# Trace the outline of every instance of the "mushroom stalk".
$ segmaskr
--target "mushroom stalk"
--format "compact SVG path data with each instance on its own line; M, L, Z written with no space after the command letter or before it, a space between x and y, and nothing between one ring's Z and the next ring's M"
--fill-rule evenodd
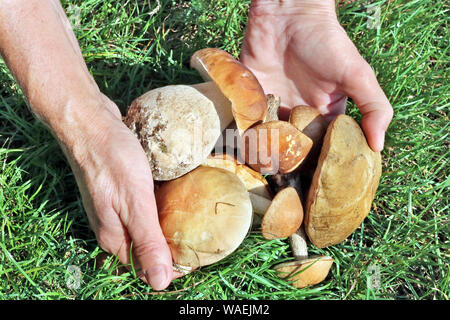
M253 211L256 214L261 217L263 216L269 207L272 202L273 201L257 194L250 192L249 191L250 198L252 203Z
M273 192L277 193L284 188L290 186L295 188L301 198L303 194L302 189L301 178L296 169L294 172L284 174L279 172L272 175L268 175L266 178ZM278 116L278 112L280 105L280 98L270 94L267 95L268 107L268 113L266 121L274 121L279 120Z
M220 131L223 132L233 121L233 117L232 110L231 101L226 98L215 83L212 80L207 82L190 85L197 90L213 102L215 108L220 120Z
M303 225L294 233L294 234L289 237L290 244L293 252L294 258L297 260L306 259L308 258L307 243Z

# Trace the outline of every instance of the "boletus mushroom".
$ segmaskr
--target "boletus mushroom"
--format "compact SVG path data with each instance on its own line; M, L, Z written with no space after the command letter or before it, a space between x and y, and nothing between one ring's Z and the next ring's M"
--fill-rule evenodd
M308 154L313 144L313 141L289 122L278 120L278 111L280 104L280 98L273 95L267 95L268 114L265 120L260 124L255 125L244 132L241 142L241 156L250 167L259 172L273 175L278 173L285 174L293 172L301 164Z
M237 175L245 185L249 193L250 198L254 215L253 221L253 225L260 224L263 237L267 239L276 239L290 236L297 230L302 223L303 219L303 208L299 197L294 188L286 188L279 191L273 198L267 182L261 174L253 170L244 164L240 163L234 156L227 154L214 154L207 158L203 165L225 169Z
M320 248L339 243L343 241L359 227L361 223L369 213L381 175L381 156L379 152L372 151L367 142L361 127L354 119L346 115L339 115L328 126L324 139L323 144L306 202L305 219L305 230L312 243Z
M172 85L159 88L149 91L133 101L128 110L124 122L138 138L146 154L155 180L171 180L181 176L199 166L210 153L221 133L221 127L226 126L221 119L216 109L219 104L226 104L226 99L216 99L214 103L210 98L192 86L178 85ZM227 107L218 107L217 109L226 109ZM220 96L220 92L216 92L216 96Z
M300 105L293 108L290 114L289 122L313 141L313 144L311 149L301 166L300 170L303 175L311 179L315 170L322 145L323 138L327 130L328 123L324 116L315 108L304 105Z
M204 166L199 167L179 178L163 183L155 193L158 210L160 224L172 254L173 260L177 270L187 271L217 262L235 251L244 239L250 229L252 221L252 207L249 195L243 183L235 174L223 169Z
M268 200L257 195L252 195L253 212L261 217L261 233L264 238L269 240L282 238L290 236L299 228L303 221L303 208L297 191L291 187L286 187L278 192L270 202Z
M328 256L314 256L308 257L306 237L302 226L293 235L289 237L291 248L293 252L295 260L289 262L278 264L274 268L280 278L285 278L292 282L292 286L296 288L302 288L320 283L326 278L333 263L333 259Z
M250 70L223 50L210 48L196 51L191 59L191 66L200 72L207 82L191 85L172 85L152 90L135 99L130 106L124 119L124 123L130 128L140 141L149 161L154 180L163 181L175 179L199 166L213 149L222 131L234 120L238 123L239 130L244 130L250 125L264 120L267 112L267 105L264 93L259 83Z
M263 90L260 84L254 75L248 68L238 61L230 54L222 50L215 48L205 48L195 52L191 58L190 63L191 67L197 70L205 81L212 81L218 86L220 90L231 102L231 109L238 129L241 134L247 129L256 123L264 121L267 113L267 101Z
M224 153L214 153L207 157L206 161L201 165L212 167L221 168L229 171L237 175L241 179L250 195L250 198L252 198L252 194L254 194L269 200L270 202L273 197L269 187L268 183L265 179L260 173L253 170L244 164L239 161L236 157L230 154Z

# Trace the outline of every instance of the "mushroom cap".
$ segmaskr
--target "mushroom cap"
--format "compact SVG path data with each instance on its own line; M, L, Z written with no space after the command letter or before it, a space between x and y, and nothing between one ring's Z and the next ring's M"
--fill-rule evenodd
M287 237L295 233L301 225L303 221L303 208L297 192L294 187L288 187L283 189L276 194L264 215L261 222L261 230L263 237L269 240Z
M304 105L300 105L293 108L290 114L289 122L306 135L313 140L313 145L308 155L302 164L300 170L305 175L312 179L322 145L323 138L326 132L328 126L328 122L322 114L316 109L312 107Z
M293 108L290 114L289 122L306 135L313 140L314 145L318 144L322 139L325 134L328 124L324 116L316 109L312 107L304 105L300 105Z
M365 136L358 123L350 117L345 115L340 115L330 123L325 136L316 171L313 177L306 204L305 221L305 229L311 242L320 248L342 242L357 228L369 213L381 175L381 156L379 152L375 152L368 146Z
M244 146L240 148L241 153L244 152L242 157L249 166L256 171L266 174L274 174L278 172L284 174L294 171L303 161L309 152L312 146L312 140L288 122L277 120L261 123L250 128L243 134L241 142Z
M267 199L272 199L272 195L268 183L260 173L255 171L239 161L235 156L225 153L218 153L208 156L203 165L211 167L221 168L232 172L238 176L244 184L249 192L256 194Z
M190 61L191 67L196 69L205 80L213 80L222 92L232 103L232 112L238 128L241 133L254 124L260 122L264 121L267 111L267 106L266 97L260 84L254 75L248 68L238 61L230 54L222 50L214 48L207 48L195 52Z
M175 263L185 268L196 268L214 263L227 256L237 249L249 231L252 221L252 207L248 193L244 185L236 175L224 169L201 166L177 179L166 182L155 193L161 227L170 249Z
M148 159L155 180L169 180L177 178L199 166L210 153L221 133L220 120L215 108L214 103L198 90L190 86L180 85L171 85L149 91L133 101L127 112L124 122L139 139Z
M302 288L320 283L326 278L333 263L333 259L328 256L313 256L308 258L279 264L274 267L277 273L280 278L286 278L292 282L292 286L296 288Z

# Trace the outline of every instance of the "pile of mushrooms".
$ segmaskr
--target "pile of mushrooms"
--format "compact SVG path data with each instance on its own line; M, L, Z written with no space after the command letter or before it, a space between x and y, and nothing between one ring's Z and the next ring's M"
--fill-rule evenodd
M251 229L259 228L263 237L269 240L289 237L295 260L274 267L280 277L285 278L295 287L300 288L318 283L325 279L334 261L329 256L307 257L307 238L317 247L321 248L342 242L358 227L369 212L381 174L381 156L370 149L358 123L347 115L340 115L329 124L315 109L307 106L297 106L292 111L289 121L278 120L279 98L265 93L253 73L228 53L220 49L207 48L195 52L190 62L206 82L193 85L171 85L151 90L133 101L123 120L139 140L147 156L157 187L155 193L161 227L170 248L176 270L187 273L197 268L217 262L235 251ZM235 128L238 144L218 151L218 142L226 128Z

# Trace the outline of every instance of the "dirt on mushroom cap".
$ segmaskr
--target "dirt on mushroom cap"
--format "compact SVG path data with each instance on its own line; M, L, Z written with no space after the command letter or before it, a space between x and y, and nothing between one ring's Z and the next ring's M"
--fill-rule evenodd
M149 91L133 101L127 112L124 122L138 138L147 156L155 180L169 180L174 179L192 170L201 164L211 151L220 134L220 120L213 102L193 87L182 85L170 85Z

